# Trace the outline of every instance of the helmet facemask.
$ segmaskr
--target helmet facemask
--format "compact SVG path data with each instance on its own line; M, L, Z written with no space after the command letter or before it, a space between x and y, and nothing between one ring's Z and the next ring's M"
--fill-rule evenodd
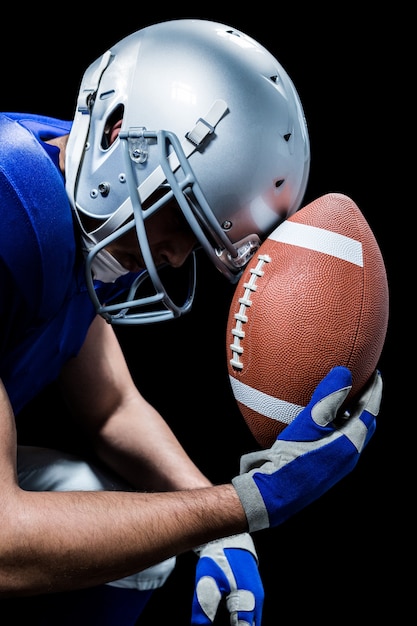
M118 44L87 70L80 92L77 110L67 149L67 191L86 243L86 272L88 288L98 312L110 322L117 324L140 324L177 317L190 310L195 292L195 256L192 252L187 274L188 290L180 303L170 296L162 277L165 271L155 263L148 240L146 224L149 218L174 201L202 249L221 273L234 284L268 232L299 207L307 181L309 158L308 138L299 98L284 70L268 52L248 37L226 26L199 20L175 20L138 31ZM135 278L125 298L107 303L102 303L95 282L98 264L108 268L107 278L123 274L125 270L107 257L106 247L134 228L146 269ZM202 77L201 66L189 53L195 44L198 49L204 44L213 52L206 60ZM86 218L93 218L98 228L86 229ZM148 283L152 286L147 296L140 295ZM114 141L115 128L119 136Z

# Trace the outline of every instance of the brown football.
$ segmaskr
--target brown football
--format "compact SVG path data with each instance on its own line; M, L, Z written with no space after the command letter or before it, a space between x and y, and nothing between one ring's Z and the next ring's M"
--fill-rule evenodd
M315 387L334 365L344 365L351 370L353 383L350 399L362 389L376 369L383 348L388 324L389 296L386 269L380 249L368 223L356 204L344 194L331 193L323 196L305 206L278 226L263 243L246 268L238 283L231 303L227 326L227 362L232 391L247 425L261 447L267 448L309 401Z

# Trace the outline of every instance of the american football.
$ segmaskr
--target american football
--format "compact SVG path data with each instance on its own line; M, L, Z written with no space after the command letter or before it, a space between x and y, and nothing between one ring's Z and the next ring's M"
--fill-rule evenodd
M386 269L380 249L368 223L357 205L345 194L329 193L308 204L278 226L263 243L246 268L237 285L228 314L226 345L228 370L232 391L245 421L255 439L262 448L270 447L278 435L307 404L316 386L334 365L343 365L351 369L353 384L349 398L353 398L365 385L375 370L383 349L388 324L389 296Z

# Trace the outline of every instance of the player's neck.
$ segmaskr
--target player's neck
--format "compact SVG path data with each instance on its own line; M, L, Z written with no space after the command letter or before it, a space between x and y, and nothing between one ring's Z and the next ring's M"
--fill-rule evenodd
M60 169L63 174L65 173L65 157L66 147L68 140L69 135L67 134L65 135L56 137L51 139L46 142L59 148L59 165Z

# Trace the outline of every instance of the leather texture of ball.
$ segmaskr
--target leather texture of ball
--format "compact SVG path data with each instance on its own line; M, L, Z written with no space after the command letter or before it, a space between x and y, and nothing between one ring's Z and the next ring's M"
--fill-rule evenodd
M270 447L278 435L308 403L316 385L336 365L344 365L351 370L353 383L350 400L364 387L376 368L382 352L388 324L389 296L386 269L380 249L368 223L357 205L345 194L329 193L308 204L278 226L263 243L246 268L237 285L231 304L228 318L226 343L228 370L232 391L246 424L261 447Z

